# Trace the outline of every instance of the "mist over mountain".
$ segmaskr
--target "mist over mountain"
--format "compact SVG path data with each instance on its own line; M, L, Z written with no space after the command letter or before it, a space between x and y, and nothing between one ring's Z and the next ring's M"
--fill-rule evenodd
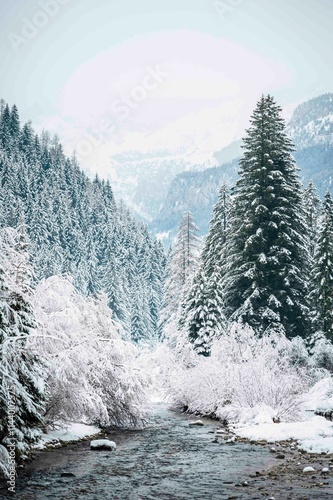
M230 189L237 179L238 165L238 160L242 156L241 139L233 142L228 146L214 153L214 157L221 165L201 171L182 172L176 175L170 183L166 196L155 219L150 224L150 228L169 244L184 210L191 210L202 235L206 234L213 207L217 200L219 188L224 181ZM319 193L322 197L327 189L332 189L333 165L333 93L328 93L317 97L301 104L296 108L287 126L287 132L297 148L294 154L297 163L301 170L300 174L304 186L312 179L315 184Z
M118 198L121 197L129 208L141 219L145 222L151 223L157 217L166 198L172 182L179 173L201 171L211 167L212 164L218 164L215 160L200 163L200 158L188 158L182 155L176 156L167 151L162 150L157 153L145 154L139 154L136 152L113 156L111 165L112 169L116 174L111 177L111 181Z

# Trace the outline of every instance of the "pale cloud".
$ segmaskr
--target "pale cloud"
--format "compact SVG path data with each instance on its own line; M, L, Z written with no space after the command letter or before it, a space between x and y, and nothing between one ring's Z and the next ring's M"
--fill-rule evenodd
M238 44L224 39L197 32L177 31L152 34L128 40L102 53L80 65L70 77L62 89L58 102L57 117L46 117L41 126L58 133L65 144L67 151L82 146L82 141L92 142L93 146L81 160L88 165L92 161L107 164L111 156L128 151L146 152L168 148L171 154L177 152L189 156L196 150L209 154L226 145L242 134L255 103L260 94L290 85L291 76L286 68L275 61L266 59ZM122 105L123 115L119 110Z

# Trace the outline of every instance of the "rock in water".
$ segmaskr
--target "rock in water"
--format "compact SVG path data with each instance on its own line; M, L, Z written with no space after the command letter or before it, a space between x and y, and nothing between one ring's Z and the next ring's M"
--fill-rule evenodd
M303 473L315 472L315 469L313 468L314 467L308 466L303 469Z
M97 439L99 440L95 440L91 441L90 445L90 449L95 450L111 450L116 449L116 443L113 441L106 439Z
M192 426L203 426L204 424L201 420L197 420L197 421L190 422L189 425Z

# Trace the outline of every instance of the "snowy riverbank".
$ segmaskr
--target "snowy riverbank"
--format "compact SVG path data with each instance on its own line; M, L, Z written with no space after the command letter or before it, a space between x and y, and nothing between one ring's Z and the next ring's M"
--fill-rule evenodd
M274 423L270 420L266 419L267 413L263 410L252 423L239 423L231 427L237 436L248 439L252 441L266 441L269 443L275 443L293 440L298 449L311 453L322 453L333 454L333 422L326 420L324 417L312 415L307 416L304 421Z
M242 416L239 422L231 427L237 436L248 439L252 441L266 441L269 443L273 443L293 440L297 448L309 453L322 453L333 454L333 422L328 420L322 416L313 414L318 411L323 412L333 408L332 379L328 377L321 380L310 389L304 396L303 406L304 410L301 420L290 422L281 422L277 423L273 421L274 413L273 409L265 405L258 406L252 409L252 415L248 412Z
M59 427L58 429L54 429L42 434L39 442L35 445L34 449L41 450L49 448L54 448L62 446L66 444L72 443L94 437L100 435L102 431L99 427L89 425L80 423L73 423L66 427Z

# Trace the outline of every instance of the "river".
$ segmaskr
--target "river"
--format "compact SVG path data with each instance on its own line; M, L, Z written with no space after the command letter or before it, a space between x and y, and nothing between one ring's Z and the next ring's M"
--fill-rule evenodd
M331 498L331 485L309 490L309 482L290 484L268 475L263 471L273 468L279 461L271 452L269 446L261 446L253 444L228 442L220 436L216 441L214 432L220 423L203 418L204 426L190 426L191 417L171 412L162 403L154 406L154 413L148 427L143 430L129 431L114 431L107 436L117 443L117 451L90 451L88 440L50 451L38 452L36 459L26 466L19 475L16 497L20 500L73 500L77 499L92 500L116 499L121 500L176 500L187 499L191 500L258 499L315 499L322 500ZM14 498L1 489L0 498ZM62 473L70 473L74 476L62 477Z

